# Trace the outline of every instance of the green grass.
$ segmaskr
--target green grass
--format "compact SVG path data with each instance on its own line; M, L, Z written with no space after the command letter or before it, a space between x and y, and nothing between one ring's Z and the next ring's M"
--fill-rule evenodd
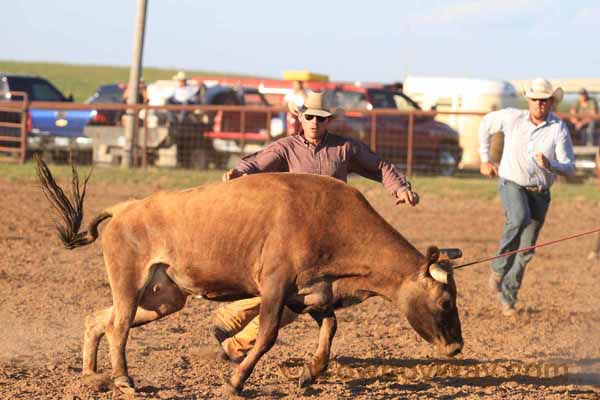
M112 83L127 82L129 78L129 66L104 66L69 64L37 62L0 61L0 72L20 74L37 75L48 79L66 95L73 94L75 102L82 102L92 95L100 85ZM142 75L147 83L162 79L170 79L178 71L174 69L144 68ZM186 70L187 76L202 75L223 75L227 73L222 72L202 71ZM243 76L242 74L226 74L235 76Z
M181 189L219 181L224 171L213 170L207 171L176 169L142 168L123 169L119 167L95 167L91 182L147 186L165 189ZM483 178L473 173L461 173L454 177L443 177L415 176L410 179L414 189L423 196L432 196L462 201L467 201L474 198L492 200L497 198L497 180ZM554 185L552 192L553 199L562 201L567 200L600 201L600 192L595 180L591 179L579 184L559 183ZM34 162L29 162L23 165L0 163L0 178L15 183L36 181ZM351 177L349 183L363 191L381 189L381 184L359 177ZM63 184L72 177L70 167L63 165L50 165L51 170L56 179ZM79 167L80 177L89 172L90 167Z

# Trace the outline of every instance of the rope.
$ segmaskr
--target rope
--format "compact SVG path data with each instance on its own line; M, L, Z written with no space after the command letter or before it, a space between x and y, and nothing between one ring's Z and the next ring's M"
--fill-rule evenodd
M454 267L453 269L458 269L477 264L483 262L489 261L522 252L546 246L568 240L591 234L596 232L600 232L600 228L598 228L593 230L577 234L567 237L544 243L535 245L520 249L504 253L499 255L478 260L467 263Z

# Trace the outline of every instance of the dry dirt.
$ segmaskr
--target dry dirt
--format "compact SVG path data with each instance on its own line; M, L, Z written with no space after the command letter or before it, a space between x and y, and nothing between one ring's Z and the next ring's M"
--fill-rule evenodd
M298 390L293 377L302 361L316 348L318 327L306 316L281 331L277 344L259 363L243 391L247 397L259 399L286 398L328 399L347 398L369 399L424 398L600 398L600 307L598 301L600 264L585 260L594 240L588 237L541 249L527 269L519 303L520 311L517 319L502 318L496 299L487 291L488 264L482 264L455 272L459 293L458 303L465 342L464 352L454 361L436 359L429 344L419 339L393 305L377 298L338 313L339 326L330 372L307 390ZM80 380L82 328L84 316L111 303L99 242L70 252L60 248L47 203L34 183L10 183L0 179L0 190L4 206L0 214L0 399L190 399L221 398L221 384L231 367L215 360L215 342L209 333L210 315L220 304L189 298L187 308L162 321L132 330L128 344L128 359L131 373L136 382L137 393L128 397L114 391L106 379L87 386ZM498 200L461 200L425 194L418 208L395 207L383 190L370 190L365 194L383 216L423 252L429 244L462 248L468 261L494 254L504 220ZM553 203L540 240L547 241L598 226L597 204L574 200ZM97 184L92 180L85 210L88 217L118 201L151 193L152 187ZM99 363L102 372L110 373L106 343L101 343Z

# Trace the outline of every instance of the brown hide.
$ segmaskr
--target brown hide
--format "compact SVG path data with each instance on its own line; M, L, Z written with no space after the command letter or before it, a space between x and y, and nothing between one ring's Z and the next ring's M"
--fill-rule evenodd
M262 174L242 178L225 183L181 191L159 192L144 199L119 204L107 210L113 217L102 234L103 247L109 254L120 252L127 246L131 267L139 268L137 285L140 289L151 264L160 263L168 265L168 274L181 288L209 299L228 299L255 296L261 293L261 281L265 275L277 272L283 279L282 283L298 290L324 277L332 278L371 275L374 283L368 289L391 300L397 300L395 290L405 276L417 273L425 258L373 210L358 190L336 180L313 175L281 174Z

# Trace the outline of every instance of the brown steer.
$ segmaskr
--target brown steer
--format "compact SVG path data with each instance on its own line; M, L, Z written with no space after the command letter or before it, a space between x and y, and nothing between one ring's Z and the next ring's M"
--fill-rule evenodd
M70 201L56 184L46 165L38 159L38 173L47 197L59 211L64 223L59 229L62 242L69 249L93 243L98 238L98 225L105 219L112 218L102 231L102 247L113 298L113 306L86 317L83 351L83 375L89 375L97 372L96 358L100 339L105 333L108 339L114 382L124 392L135 391L127 369L125 350L129 329L161 318L182 309L189 294L222 301L261 296L260 329L256 344L234 371L225 388L231 392L239 392L259 359L275 343L284 304L298 312L309 312L320 327L318 348L301 379L301 384L309 384L326 369L336 327L335 308L358 303L371 296L380 296L400 306L414 330L446 356L461 352L463 343L456 303L456 289L449 262L438 261L439 251L432 246L425 257L378 214L357 189L331 178L305 174L280 173L251 175L227 182L178 191L158 192L144 199L122 202L102 212L90 224L87 232L79 232L83 211L85 184L81 193L75 169L73 180L73 195Z

